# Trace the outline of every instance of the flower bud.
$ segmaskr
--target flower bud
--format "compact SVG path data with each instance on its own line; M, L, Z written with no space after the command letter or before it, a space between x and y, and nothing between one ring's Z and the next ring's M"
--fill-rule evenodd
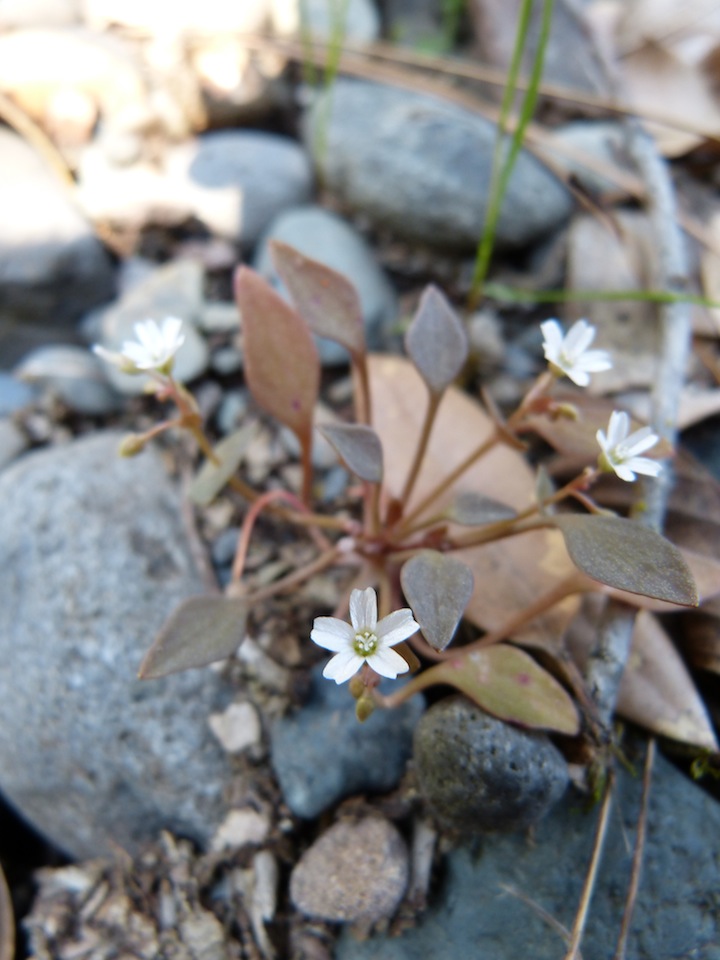
M145 446L146 440L142 435L134 434L128 434L122 439L119 449L119 455L123 457L132 457L142 452Z
M375 707L375 703L372 698L366 695L362 695L356 702L356 717L359 722L365 722L371 715L374 711Z
M349 689L352 696L357 700L364 694L366 688L363 680L359 673L351 678L349 685Z

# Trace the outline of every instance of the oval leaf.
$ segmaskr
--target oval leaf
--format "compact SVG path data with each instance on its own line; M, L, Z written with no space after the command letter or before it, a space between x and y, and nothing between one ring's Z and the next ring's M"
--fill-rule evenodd
M313 413L319 389L320 369L318 354L312 335L300 316L279 296L259 274L244 266L238 269L235 276L235 296L242 318L245 371L248 385L257 403L279 421L294 431L304 445L308 445L311 434Z
M474 580L472 572L464 563L435 551L425 550L409 560L401 570L401 582L406 598L427 641L435 650L443 650L451 641L473 592Z
M141 664L138 675L140 679L153 679L187 669L206 666L211 663L231 656L241 644L245 636L247 605L243 599L220 596L197 596L185 600L171 615L161 629Z
M361 304L356 289L345 276L316 260L310 258L283 242L274 239L270 244L271 255L278 274L286 286L299 313L313 332L341 344L353 354L365 353L365 334Z
M415 691L436 684L448 684L459 690L480 707L499 719L529 727L550 730L573 736L579 732L579 716L573 701L565 689L527 653L507 644L501 644L482 650L462 653L431 668L412 680L407 686Z
M431 392L435 394L441 394L459 374L468 356L468 345L466 333L460 320L442 293L432 285L423 292L417 312L406 334L405 341L406 351Z
M474 492L470 491L460 494L450 503L444 514L445 518L457 524L468 526L479 526L514 518L518 513L512 508L494 499Z
M334 448L350 470L363 480L373 483L380 483L383 475L383 458L380 440L375 431L364 425L354 424L327 425L319 430Z
M691 573L680 551L664 537L634 521L614 517L591 515L564 515L553 518L553 523L561 530L570 557L579 569L589 577L614 588L686 606L696 606L698 602L697 588Z
M201 506L207 506L213 501L237 470L256 429L254 424L248 424L223 439L214 449L218 462L207 459L199 470L190 485L189 496L192 501Z

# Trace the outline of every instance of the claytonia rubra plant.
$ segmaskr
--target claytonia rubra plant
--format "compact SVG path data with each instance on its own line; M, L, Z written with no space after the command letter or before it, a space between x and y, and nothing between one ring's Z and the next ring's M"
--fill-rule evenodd
M442 293L433 286L425 290L404 340L409 358L367 355L359 296L344 277L281 243L272 243L273 259L292 306L251 269L240 266L234 279L242 330L246 383L258 406L297 436L302 477L297 489L255 490L243 477L242 462L251 437L245 426L213 447L189 391L172 379L171 360L183 334L174 322L137 328L139 344L125 344L119 361L150 372L159 399L175 401L179 415L129 443L132 452L169 425L190 429L205 456L190 493L196 503L207 504L228 485L244 514L231 580L223 596L190 598L167 621L141 666L141 676L152 677L228 657L235 652L255 614L270 597L291 591L318 574L338 568L338 596L332 616L317 616L306 637L335 655L324 665L324 677L339 684L347 681L361 720L377 707L391 707L429 685L452 686L499 719L576 736L581 728L581 670L567 671L570 656L562 639L582 593L594 592L688 606L697 603L696 587L682 553L662 536L600 507L590 496L594 482L608 469L627 481L639 473L658 475L661 464L645 456L657 439L648 427L631 434L628 415L613 413L607 435L599 430L600 460L557 488L532 471L523 453L540 423L572 422L582 449L593 448L597 426L584 416L582 391L559 397L554 392L561 374L580 387L612 364L606 351L590 349L596 329L581 319L565 334L554 319L542 324L547 365L513 412L503 417L487 394L482 405L453 385L466 367L468 348L464 325ZM313 334L333 339L347 349L354 386L354 419L324 427L322 433L357 480L355 514L335 514L316 505L311 451L321 371ZM246 586L245 563L256 520L265 512L312 540L316 554L307 564L257 589ZM403 678L390 693L377 687L382 678ZM546 653L542 664L523 646ZM459 643L457 629L462 619L466 625Z

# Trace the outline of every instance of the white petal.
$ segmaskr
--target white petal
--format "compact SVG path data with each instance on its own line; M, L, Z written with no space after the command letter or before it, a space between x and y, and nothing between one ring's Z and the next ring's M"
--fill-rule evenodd
M622 452L625 457L631 457L642 454L657 444L659 438L648 425L630 435L622 445Z
M363 664L364 659L358 655L351 649L347 649L335 655L326 665L323 671L323 677L334 680L338 684L345 682L355 675Z
M603 350L587 351L576 360L576 367L587 372L601 372L612 368L612 361L609 353Z
M608 445L611 449L616 447L626 439L629 431L630 422L628 414L622 411L613 411L610 418L609 422L607 439Z
M353 628L347 623L337 618L329 617L319 617L314 620L313 628L310 636L312 641L324 648L337 653L351 645L355 635Z
M596 439L603 453L607 456L609 451L609 444L608 439L605 434L601 429L598 429L596 433Z
M355 630L369 629L374 631L377 623L377 597L374 588L367 588L363 590L353 590L350 599L350 619Z
M394 680L399 674L409 671L409 665L400 654L388 647L380 647L374 654L367 658L368 665L380 675Z
M555 360L559 355L562 346L563 338L562 330L558 322L554 320L549 320L541 323L540 327L544 338L543 346L546 359Z
M657 461L648 458L638 457L634 457L625 464L631 470L637 473L649 476L656 477L660 475L662 471L662 464Z
M179 335L184 321L176 317L171 316L164 318L162 326L162 334L164 342L168 345L177 343L179 339Z
M595 327L582 319L576 322L568 332L564 340L563 349L567 356L574 361L589 347L595 336Z
M375 632L382 647L391 647L407 639L420 629L419 624L414 620L411 609L405 608L393 612L378 622Z
M146 369L155 365L154 358L148 351L144 345L132 341L128 341L123 344L122 354L127 357L140 369Z
M636 477L629 465L621 463L612 463L614 471L619 478L627 482L631 482L635 481Z
M590 378L588 373L578 367L565 364L560 364L561 367L568 378L577 385L583 387L587 386L590 382Z
M137 340L150 352L155 352L161 340L160 330L152 319L147 321L139 322L134 324L134 329Z

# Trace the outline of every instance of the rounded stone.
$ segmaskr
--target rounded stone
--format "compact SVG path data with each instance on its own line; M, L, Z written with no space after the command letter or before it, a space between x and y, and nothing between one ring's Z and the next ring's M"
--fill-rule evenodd
M117 457L120 433L104 433L24 456L0 474L0 563L4 572L0 586L0 789L25 817L58 846L77 858L92 858L122 848L133 854L165 828L206 843L224 814L223 789L230 775L225 754L207 725L208 715L224 709L233 693L213 670L193 670L149 682L137 680L138 665L161 625L182 600L204 590L184 534L179 493L170 481L159 454L151 448L132 460Z
M377 226L385 227L404 238L459 252L475 249L485 225L496 135L495 125L484 118L437 97L363 81L337 79L329 102L323 94L305 117L304 137L315 157L324 185L349 207L362 212ZM528 152L521 150L509 181L495 233L498 245L510 248L526 246L544 237L566 222L573 209L572 197L562 182Z
M420 789L432 812L443 825L454 830L474 832L522 829L540 820L561 797L568 783L567 767L563 756L544 733L517 728L494 718L461 696L453 696L436 704L427 711L416 728L414 740L414 757Z
M296 908L307 916L332 922L373 922L392 916L405 893L409 871L408 853L404 841L395 827L386 820L374 817L355 821L340 821L323 834L303 855L292 872L290 883L290 896Z

